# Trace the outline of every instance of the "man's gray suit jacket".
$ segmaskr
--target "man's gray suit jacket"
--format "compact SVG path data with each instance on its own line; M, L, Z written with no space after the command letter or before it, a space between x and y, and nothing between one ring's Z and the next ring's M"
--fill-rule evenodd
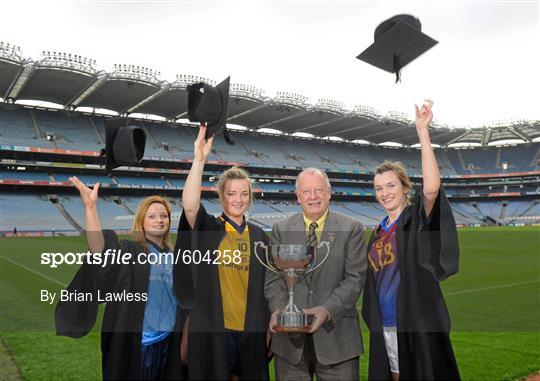
M360 222L346 215L329 210L320 241L330 243L330 253L325 263L305 278L300 278L294 289L294 303L301 309L322 305L329 311L330 319L313 336L315 351L318 362L324 365L336 364L358 356L364 351L359 323L359 316L356 304L363 288L366 277L367 263L366 243L364 241L364 229ZM271 244L306 244L306 232L302 213L297 213L273 225ZM301 360L305 338L305 334L286 334L280 333L273 336L271 349L274 353L292 364L297 364ZM281 309L287 304L287 293L284 279L279 275L267 270L265 286L265 293L271 312ZM327 250L324 245L317 256L318 263Z

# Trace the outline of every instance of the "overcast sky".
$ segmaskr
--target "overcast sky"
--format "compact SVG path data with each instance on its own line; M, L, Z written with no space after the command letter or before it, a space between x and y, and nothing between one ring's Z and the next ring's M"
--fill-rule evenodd
M320 98L342 101L349 110L356 105L371 106L384 115L390 110L405 112L413 117L413 104L427 98L433 98L435 118L445 124L477 127L499 120L525 119L540 120L540 10L538 1L468 1L464 0L398 1L235 1L231 0L209 1L29 1L20 0L1 3L0 40L19 45L25 58L39 59L44 49L77 54L96 59L98 68L111 72L115 63L142 65L160 71L163 79L173 81L176 74L196 74L219 81L230 74L232 82L254 85L265 90L266 95L273 97L277 91L289 91L308 96L313 104ZM421 19L423 31L440 43L402 70L402 83L394 84L394 75L375 68L354 58L372 43L374 30L380 22L398 13L410 13Z

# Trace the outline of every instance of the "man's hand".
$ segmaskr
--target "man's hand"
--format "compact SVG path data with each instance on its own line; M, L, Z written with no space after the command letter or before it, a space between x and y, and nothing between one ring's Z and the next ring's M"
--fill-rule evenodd
M303 313L314 315L310 330L309 329L308 333L313 333L317 331L329 318L329 313L325 307L321 306L317 306L307 309L303 309Z

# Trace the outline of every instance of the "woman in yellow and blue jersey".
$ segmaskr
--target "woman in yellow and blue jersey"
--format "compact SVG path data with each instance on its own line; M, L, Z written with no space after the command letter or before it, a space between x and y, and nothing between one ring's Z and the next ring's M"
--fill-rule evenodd
M269 312L264 295L265 269L254 256L254 245L256 241L268 242L268 238L261 228L247 221L244 213L252 206L253 195L251 182L246 171L236 167L229 169L221 175L218 185L218 194L224 212L218 217L208 214L201 202L201 183L205 162L211 150L214 137L205 140L206 127L202 126L194 145L194 160L183 191L183 212L180 223L180 230L189 231L191 239L191 252L182 256L189 262L192 269L197 299L197 306L189 312L188 366L190 379L249 380L268 380L268 337L267 332Z

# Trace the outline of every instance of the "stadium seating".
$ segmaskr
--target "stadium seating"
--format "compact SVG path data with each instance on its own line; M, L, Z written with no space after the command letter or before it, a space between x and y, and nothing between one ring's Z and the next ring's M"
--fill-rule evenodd
M129 215L128 211L110 200L100 197L97 206L99 218L103 229L129 229L132 224L132 220L127 220L117 219L118 216ZM85 214L84 207L79 197L75 196L61 196L59 199L64 208L79 225L84 228L85 226Z
M72 116L68 116L59 112L44 111L40 110L35 110L34 112L37 124L40 130L46 135L53 134L56 145L60 148L82 150L99 151L104 145L100 140L88 117L83 115Z
M216 137L210 160L247 163L252 166L305 168L311 166L334 171L370 172L384 160L402 161L411 175L421 175L421 155L418 149L393 148L355 144L233 130L231 134L236 142L234 146L227 145L221 134ZM7 109L0 106L0 135L3 144L20 146L98 151L103 148L106 117L26 108ZM449 176L538 170L540 166L540 143L507 147L492 147L468 149L435 149L437 160L443 176ZM40 197L19 193L2 194L2 230L12 230L14 224L18 229L35 230L54 225L57 230L76 230L63 213L62 209L82 227L84 223L84 213L78 197L59 195L59 205L53 205L42 191ZM487 216L499 223L528 223L540 221L540 203L523 199L468 201L451 199L457 224L481 224ZM158 157L168 160L184 160L193 158L193 142L198 128L190 126L145 121L140 123L148 131L145 157ZM153 175L122 175L108 176L84 173L76 175L88 185L99 182L113 186L156 187L156 192L170 186L183 187L186 180L175 175L164 177ZM113 201L114 197L100 198L99 209L104 225L117 229L128 229L142 196L122 196L120 204ZM300 209L295 201L262 201L258 200L250 211L252 220L267 230L275 222ZM357 218L369 227L377 224L386 212L374 201L350 202L332 201L333 209ZM484 195L488 193L515 192L535 193L540 191L538 184L495 184L488 186L446 186L446 193L450 196ZM70 173L15 171L1 170L1 179L14 180L69 181ZM294 183L261 182L254 185L265 192L294 192ZM372 187L341 183L332 186L335 193L373 193ZM223 210L216 199L203 199L202 202L210 213L218 215ZM32 215L36 209L49 214L48 220L40 217L34 219L22 218L20 214ZM178 220L181 210L179 197L172 200L174 219ZM214 188L218 183L205 180L201 185ZM46 139L46 134L53 134L56 138L50 141Z
M179 187L183 187L185 183L185 179L180 179L167 177L169 178L167 178L168 182L169 182L173 184L173 186Z
M521 146L507 147L500 150L500 163L506 163L507 167L507 172L520 171L525 171L538 170L540 167L540 147L537 145L525 146L527 145L519 145Z
M265 191L274 192L290 192L294 191L294 186L293 184L285 183L265 183L259 182L261 183L257 183L257 186Z
M232 131L231 134L237 143L232 147L224 141L222 134L217 136L209 160L216 160L248 163L252 165L279 167L302 167L313 166L332 171L371 171L384 160L402 161L411 175L421 175L421 158L419 149L386 148L378 146L356 145L345 143L239 131ZM27 109L8 110L0 107L0 132L3 143L13 145L98 151L103 148L103 141L105 134L105 118L100 116L79 115L68 115L63 112ZM481 149L436 149L437 160L443 176L534 170L540 168L540 145L533 144L514 147L489 147ZM191 159L193 155L193 143L198 129L194 127L146 121L140 122L147 132L147 142L144 157L158 157L170 160L181 159ZM46 140L47 132L55 135L55 142ZM503 163L507 169L503 170Z
M266 154L264 149L265 145L259 141L251 132L239 132L233 131L231 134L235 142L233 147L228 146L223 148L224 144L221 138L218 138L215 142L219 148L218 149L222 152L228 152L235 147L240 151L242 156L238 161L246 163L250 163L255 166L267 166L268 164L265 160L269 157ZM227 156L225 153L225 158L222 160L227 160Z
M8 145L49 148L54 148L54 146L51 142L47 140L45 135L42 137L37 135L34 128L30 112L28 109L6 110L0 107L0 132L2 144Z
M19 180L36 180L49 181L50 179L47 173L43 172L37 172L15 171L11 172L5 171L0 171L0 179Z
M94 175L88 175L74 174L80 180L88 185L93 185L98 182L111 184L115 182L113 182L112 178L106 176ZM62 181L64 182L69 181L69 177L73 176L73 174L58 173L54 175L57 181Z
M154 186L158 186L162 187L164 186L168 186L164 180L160 178L152 177L138 177L118 176L114 176L118 184L123 185L121 184L137 185Z
M55 206L45 197L39 197L34 195L3 193L0 195L1 215L1 231L12 231L15 226L18 231L32 231L51 230L53 225L57 233L64 231L74 231L75 229L61 214Z
M181 126L173 128L167 125L149 122L145 122L143 125L147 132L147 138L145 150L145 157L149 157L153 156L158 157L162 157L170 160L177 158L184 159L193 157L193 145L194 137L188 132L186 127ZM166 144L168 151L164 148Z
M522 145L511 147L494 147L456 150L448 150L447 155L458 174L477 174L526 171L538 170L540 166L540 148L538 144L528 145Z
M1 196L0 200L2 204L2 231L11 231L15 225L19 231L28 230L41 230L47 227L55 226L57 231L75 231L75 227L70 224L46 195L37 196L14 193L8 193ZM540 222L540 203L533 200L525 201L505 201L451 202L456 223L466 225L477 225L483 223L483 218L487 216L501 223ZM133 215L143 197L118 197L99 197L98 210L103 228L114 229L130 229L133 222ZM257 200L249 212L250 218L255 223L266 229L270 229L273 224L289 215L301 211L300 206L294 201L267 201ZM351 216L359 220L366 226L376 226L385 215L385 211L379 204L370 201L354 202L332 201L331 209ZM68 214L84 229L85 223L84 209L79 197L73 195L65 196L60 195L58 200ZM218 216L222 213L222 208L217 199L201 199L208 213ZM173 208L173 221L170 229L175 230L181 213L180 198L169 199ZM113 201L116 198L120 199L118 203ZM37 209L41 213L34 213Z

